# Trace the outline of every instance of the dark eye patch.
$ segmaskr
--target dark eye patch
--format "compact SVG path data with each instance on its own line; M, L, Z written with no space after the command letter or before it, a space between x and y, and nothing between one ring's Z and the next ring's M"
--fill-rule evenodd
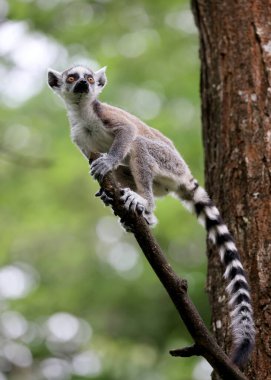
M90 84L94 84L95 82L94 77L90 74L85 74L84 77Z
M79 75L76 73L70 73L67 77L67 78L72 77L76 80L80 79L79 78Z

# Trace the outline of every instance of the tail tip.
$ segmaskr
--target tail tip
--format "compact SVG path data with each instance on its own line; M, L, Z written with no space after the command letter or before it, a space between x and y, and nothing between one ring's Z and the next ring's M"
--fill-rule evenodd
M239 345L235 347L231 356L232 362L242 370L248 361L251 353L254 347L254 341L249 338L245 338Z

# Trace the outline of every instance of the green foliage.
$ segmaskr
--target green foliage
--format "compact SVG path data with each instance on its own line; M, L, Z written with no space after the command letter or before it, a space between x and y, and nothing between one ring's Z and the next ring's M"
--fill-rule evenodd
M197 177L202 182L202 153L200 133L198 40L187 1L138 0L131 2L123 0L78 1L62 0L13 0L8 3L3 2L6 13L0 31L0 37L7 25L23 27L17 42L5 49L3 39L0 45L2 82L0 99L2 103L0 138L0 225L1 231L0 306L3 313L0 317L1 342L16 342L29 348L34 361L19 363L14 359L5 357L2 370L9 379L60 379L177 380L199 379L192 369L199 362L193 359L180 360L171 358L167 350L190 343L190 339L167 295L143 257L132 237L122 231L115 218L94 196L98 186L88 175L88 164L70 141L68 124L63 105L46 85L46 63L59 71L72 63L89 62L96 68L107 65L108 84L101 97L103 101L123 107L137 115L172 139ZM208 302L204 291L205 273L205 244L204 233L195 220L175 199L167 198L157 202L158 227L153 231L175 270L189 280L189 291L201 314L208 323ZM57 343L52 335L53 317L59 313L66 313L56 326L68 334L73 323L84 332L76 344L72 338ZM28 328L16 337L5 330L5 313L16 310L19 318L24 317ZM85 368L77 357L82 352L88 353L89 372ZM28 37L36 39L37 45L26 44ZM45 362L51 358L59 358L62 362ZM24 276L21 285L16 269ZM69 317L76 316L68 325ZM37 47L43 47L43 56Z

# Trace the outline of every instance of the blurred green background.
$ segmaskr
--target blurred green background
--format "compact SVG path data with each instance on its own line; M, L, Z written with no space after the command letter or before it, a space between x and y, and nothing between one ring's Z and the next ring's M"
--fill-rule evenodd
M137 0L133 1L115 0L78 1L62 0L0 0L0 100L1 104L0 153L0 250L0 380L65 380L69 379L146 380L205 380L210 378L208 364L201 359L174 359L167 354L170 349L190 344L191 340L164 290L131 236L123 231L110 209L105 207L94 195L99 186L89 175L88 163L70 141L68 122L63 104L51 91L47 85L47 67L61 71L73 63L86 64L95 69L107 65L108 84L101 96L101 100L122 107L136 115L171 138L190 166L196 177L203 183L203 161L200 120L198 38L188 0ZM205 234L196 221L174 198L158 200L156 213L159 223L154 232L174 269L189 282L189 293L209 326L209 307L204 288L206 272L205 247Z

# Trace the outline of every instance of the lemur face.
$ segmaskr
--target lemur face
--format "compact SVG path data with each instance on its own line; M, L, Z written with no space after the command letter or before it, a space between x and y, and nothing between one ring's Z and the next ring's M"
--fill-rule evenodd
M94 72L92 72L92 70L86 68L80 67L75 67L69 70L68 70L63 73L63 80L65 88L65 91L70 92L72 92L76 94L79 93L88 93L92 91L93 91L93 87L95 86Z
M48 71L48 82L49 86L63 98L77 99L78 97L87 96L91 98L96 98L103 88L106 83L105 67L95 72L88 68L83 66L75 66L60 73L54 70L50 69Z

